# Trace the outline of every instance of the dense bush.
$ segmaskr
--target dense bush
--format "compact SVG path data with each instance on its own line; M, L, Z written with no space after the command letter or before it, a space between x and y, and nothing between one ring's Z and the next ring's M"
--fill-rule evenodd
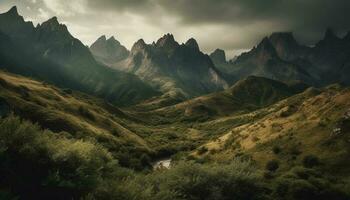
M68 139L64 136L70 135L67 133L60 133L56 134L49 131L42 131L39 127L28 122L23 122L17 118L11 116L1 121L0 126L0 143L1 147L0 156L0 169L2 177L0 183L0 187L6 187L13 188L14 192L30 199L56 198L58 199L74 197L78 198L86 193L95 189L105 177L109 177L109 173L118 167L116 160L102 147L95 143L80 140Z
M308 155L304 157L303 160L303 165L308 168L311 168L316 166L320 164L319 158L317 156L313 155Z
M190 161L174 163L171 169L140 173L129 169L120 167L116 160L117 156L107 151L108 150L93 140L77 140L70 134L65 132L57 133L40 129L38 126L11 116L0 121L0 199L48 199L125 200L255 200L275 199L296 200L345 200L350 199L349 194L345 191L343 182L337 182L332 178L324 177L322 173L312 169L297 167L286 173L271 173L270 179L264 179L261 173L250 160L235 159L225 164L209 164L207 160L201 164ZM126 162L134 166L140 166L150 164L150 159L147 154L140 154L139 159L129 158L124 161L120 158L120 162ZM272 159L267 169L271 171L277 170L278 162ZM129 156L126 154L121 154L121 156Z
M147 199L192 200L229 200L233 199L238 200L266 199L266 189L262 182L261 176L256 169L252 167L252 163L245 161L235 160L231 165L225 165L211 164L203 165L190 162L178 164L171 169L158 171L150 175L143 176L139 176L129 182L128 184L124 185L123 189L127 194L132 194L131 198L136 199Z
M293 169L288 173L276 179L273 183L273 191L274 191L272 195L273 199L298 200L346 200L350 198L349 193L346 192L343 185L336 182L330 180L314 170L306 169L298 167Z
M279 162L276 160L270 160L272 161L268 161L266 164L266 170L273 172L275 172L279 167Z

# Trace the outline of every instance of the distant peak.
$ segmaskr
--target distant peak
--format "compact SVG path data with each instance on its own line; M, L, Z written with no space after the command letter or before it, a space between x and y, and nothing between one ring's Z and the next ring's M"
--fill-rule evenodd
M270 37L278 37L289 38L294 37L293 34L293 32L276 32L272 33Z
M58 31L62 33L62 34L66 34L70 36L71 37L72 37L69 32L67 28L64 24L60 24L58 21L57 17L52 17L52 18L48 20L45 22L44 22L39 26L41 29L53 31Z
M272 33L270 37L269 36L270 41L274 42L283 41L289 43L297 43L297 41L296 41L292 32L274 32L276 33Z
M210 54L210 58L215 62L213 63L225 63L226 61L226 55L224 50L220 49L216 49L215 51Z
M331 39L338 38L335 33L333 29L331 28L327 28L326 32L325 33L325 39Z
M273 56L277 54L275 48L271 42L268 37L265 37L258 45L255 49L255 51L260 52L268 53L271 56Z
M219 49L217 49L212 53L214 54L218 53L219 54L225 54L225 51L221 49L217 48Z
M350 40L350 31L348 31L344 38L346 40Z
M119 44L121 43L117 40L116 40L114 36L111 36L107 41L110 43L121 45Z
M161 38L172 40L175 40L173 34L169 33L168 33L166 34Z
M175 40L173 35L169 33L167 34L166 34L162 37L156 42L156 46L161 47L168 47L178 45L178 44Z
M197 42L194 38L190 38L185 44L187 46L191 48L199 50L199 46Z
M17 6L14 6L6 13L14 15L20 15L18 13Z
M137 44L146 45L146 44L143 39L139 39L135 44Z
M270 35L269 39L271 43L276 49L280 56L282 56L283 52L291 50L295 50L301 46L299 44L294 37L292 32L276 32Z
M142 39L140 39L133 45L132 50L143 49L148 45L143 41L145 40Z
M99 41L106 41L106 37L107 36L103 35L101 36L96 40Z
M262 47L267 47L271 46L271 43L268 37L264 37L262 41L259 43L257 48Z
M51 18L42 24L47 24L53 26L59 26L59 23L57 17L53 17Z

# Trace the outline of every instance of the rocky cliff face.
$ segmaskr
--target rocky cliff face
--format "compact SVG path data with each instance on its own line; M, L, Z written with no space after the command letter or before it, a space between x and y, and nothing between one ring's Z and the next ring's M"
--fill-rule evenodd
M313 47L309 47L301 45L296 41L292 33L288 32L282 32L274 33L270 36L265 38L255 47L251 51L242 54L233 62L226 62L218 61L217 56L217 52L213 53L212 59L216 65L223 71L235 76L236 80L252 75L261 76L287 82L296 80L317 86L322 86L337 82L341 82L346 84L350 84L350 79L344 74L349 74L350 70L350 61L348 57L350 53L350 37L348 33L343 39L338 37L331 29L327 29L324 38Z
M90 47L90 51L91 51L96 60L109 66L110 66L125 59L129 56L129 52L126 47L120 44L120 42L116 40L113 36L108 39L107 40L106 36L102 36L96 40Z
M146 44L142 39L135 43L127 60L124 67L120 67L122 69L135 74L155 87L166 93L180 94L187 97L191 97L225 89L228 85L223 77L222 77L220 72L216 69L208 55L206 55L201 52L197 43L193 38L189 39L185 44L180 44L174 40L174 36L170 34L166 34L157 41L152 44Z

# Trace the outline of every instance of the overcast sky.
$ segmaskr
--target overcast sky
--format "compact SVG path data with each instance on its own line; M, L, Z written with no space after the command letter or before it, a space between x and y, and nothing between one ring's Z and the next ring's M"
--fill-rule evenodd
M19 11L26 19L35 23L40 23L56 15L60 22L66 24L72 34L86 44L89 45L101 35L113 36L128 48L132 46L134 42L141 38L150 43L166 33L173 33L176 39L181 43L192 37L196 39L204 52L208 53L217 48L224 49L230 57L244 50L251 48L265 36L276 31L293 31L297 39L302 43L311 44L322 37L326 28L331 27L342 35L350 29L350 0L0 0L0 11L4 12L12 6L17 5Z

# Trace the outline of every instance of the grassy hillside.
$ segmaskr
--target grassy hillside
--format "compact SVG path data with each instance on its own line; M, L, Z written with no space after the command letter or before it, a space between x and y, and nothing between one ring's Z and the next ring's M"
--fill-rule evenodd
M129 109L137 115L145 116L145 118L150 118L152 115L152 120L163 121L163 123L172 123L176 122L187 123L197 123L229 116L251 112L255 110L272 104L280 100L302 91L307 87L305 85L296 83L288 85L280 82L260 77L251 76L238 82L228 89L222 92L214 93L189 100L174 105L159 107L159 102L151 101L142 103ZM152 104L154 108L152 111Z
M218 161L219 160L223 161L242 156L252 158L262 168L272 161L279 162L279 167L277 172L284 172L289 170L296 166L303 165L307 165L308 159L312 159L319 168L332 174L338 174L344 177L350 175L348 168L349 149L348 145L349 137L348 133L350 132L349 109L350 90L337 85L333 85L323 89L315 89L311 88L302 93L286 99L266 108L250 113L250 116L253 120L238 126L234 126L220 137L215 139L200 147L194 155L207 158Z
M62 90L48 84L5 72L0 71L0 99L8 104L16 115L38 124L43 128L56 132L64 131L70 133L74 139L90 139L95 140L111 151L123 166L139 169L149 166L151 158L147 158L146 163L141 164L139 158L143 156L152 157L162 156L164 154L169 154L164 149L172 149L177 152L177 148L187 148L192 145L190 140L185 134L179 134L188 129L182 125L174 129L167 126L159 126L159 124L149 124L140 116L132 116L127 113L100 99L95 98L88 95L67 89ZM169 138L173 138L172 142L169 142Z
M62 90L48 84L5 72L0 71L0 116L9 116L0 120L0 171L3 177L0 181L0 199L26 198L31 199L118 199L122 200L141 199L149 200L172 199L184 200L213 199L263 200L278 199L303 200L324 199L345 200L350 198L348 134L350 130L350 89L335 85L322 89L311 88L301 93L294 95L301 87L295 84L289 85L261 78L251 77L241 81L225 92L212 94L175 105L153 110L148 107L129 108L121 110L99 99L68 89ZM150 171L151 162L159 158L172 156L172 169ZM187 108L193 108L192 104L199 104L215 110L214 114L199 112L197 116L205 118L194 118L186 114Z

